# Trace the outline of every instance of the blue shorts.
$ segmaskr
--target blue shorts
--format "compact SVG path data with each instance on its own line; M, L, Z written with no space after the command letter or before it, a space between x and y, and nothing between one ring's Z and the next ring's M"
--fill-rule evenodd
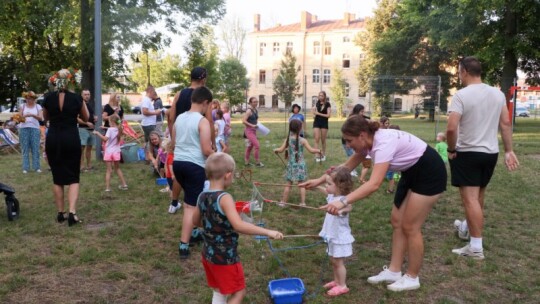
M93 146L95 142L95 137L93 133L92 134L93 130L89 130L85 128L79 128L79 134L81 145L82 146Z
M393 180L394 178L394 172L392 171L387 171L386 175L386 179L389 180Z
M173 165L173 171L177 181L178 181L184 191L184 202L191 206L196 206L198 197L203 190L204 184L206 177L205 169L198 165L191 162L181 161L174 160Z

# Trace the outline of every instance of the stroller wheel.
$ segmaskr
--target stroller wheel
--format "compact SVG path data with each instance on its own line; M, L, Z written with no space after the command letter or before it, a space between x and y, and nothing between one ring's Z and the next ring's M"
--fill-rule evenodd
M9 221L13 221L15 219L19 217L19 211L20 211L19 207L19 203L17 199L13 196L11 195L6 197L7 216Z

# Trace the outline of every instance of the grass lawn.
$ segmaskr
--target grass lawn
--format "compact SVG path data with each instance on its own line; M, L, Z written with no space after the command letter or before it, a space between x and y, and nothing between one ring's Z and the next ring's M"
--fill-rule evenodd
M200 246L192 247L192 257L185 261L179 261L178 252L182 211L174 215L167 214L169 200L167 194L161 193L147 165L139 162L121 165L129 186L129 191L117 190L118 178L113 176L113 192L104 192L105 165L95 162L96 171L81 174L81 191L77 211L84 223L74 227L55 223L56 211L53 201L52 180L49 172L22 174L20 155L1 153L0 158L0 182L13 186L21 205L21 218L9 223L4 211L0 219L0 303L210 303L212 294L207 287L200 259ZM389 219L393 197L381 189L365 200L355 203L351 218L352 231L356 239L353 256L347 262L349 293L330 300L321 289L321 283L331 280L332 272L323 244L303 249L285 250L292 247L313 245L317 240L309 238L294 238L272 242L272 246L283 250L274 258L266 241L259 241L250 236L242 236L239 251L246 275L247 291L246 303L271 303L266 286L272 280L289 276L301 278L306 286L305 302L314 303L537 303L540 295L540 205L537 200L540 195L540 121L532 118L517 119L514 147L522 165L517 172L507 173L501 158L487 192L484 241L486 260L474 261L451 254L451 249L464 246L465 242L458 239L453 229L453 219L464 218L458 191L450 186L431 213L424 227L425 261L420 275L422 287L417 291L398 293L388 292L384 285L372 285L366 282L367 277L378 273L390 258L391 230ZM309 209L281 208L269 203L255 217L263 220L268 228L277 229L287 235L318 234L324 218L324 212ZM261 113L261 121L273 131L268 136L260 138L263 168L252 168L252 182L283 183L284 166L271 150L285 139L285 114ZM343 120L331 119L326 160L323 164L316 163L311 155L306 155L310 177L318 177L327 167L344 162L345 155L341 146L339 129ZM444 119L438 124L403 116L392 118L391 122L433 144L436 131L444 131L446 124ZM244 143L239 116L235 115L233 122L232 154L236 160L239 173L243 168ZM229 190L238 201L251 199L253 186L243 179L237 179ZM263 185L258 188L267 199L280 200L283 188L279 186ZM317 192L308 192L308 205L317 206L325 204L325 196ZM299 197L297 189L293 189L289 202L298 203ZM311 121L307 121L309 141L313 144Z

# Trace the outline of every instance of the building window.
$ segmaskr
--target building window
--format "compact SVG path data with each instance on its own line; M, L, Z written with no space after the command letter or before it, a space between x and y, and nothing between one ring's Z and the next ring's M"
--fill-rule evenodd
M350 56L347 54L343 54L343 58L342 65L343 68L350 68Z
M277 109L278 107L279 99L278 101L278 97L275 93L273 96L272 94L272 108Z
M332 51L331 50L331 42L329 41L325 41L324 46L324 55L331 55Z
M292 54L293 50L293 42L287 42L286 51L288 53Z
M320 55L321 51L320 41L319 43L319 41L315 41L313 44L313 55Z
M361 61L365 59L365 54L363 53L362 52L359 56L359 60Z
M402 98L395 98L394 101L394 111L395 111L399 112L402 111Z
M259 56L264 56L264 51L266 47L266 43L262 42L261 44L260 42L260 49Z
M278 42L274 42L273 45L273 55L276 56L280 55L280 43Z
M264 70L260 70L259 73L259 84L265 84L266 82L266 71Z
M259 107L264 107L265 105L265 95L259 95L259 99L258 97L259 103Z
M313 75L312 79L313 83L320 83L320 70L318 69L313 69Z
M331 73L330 69L324 69L323 74L323 83L327 84L331 82Z
M344 36L343 39L343 43L347 43L350 42L350 37L348 36Z
M349 97L350 91L350 87L349 83L345 82L344 86L345 94L346 97Z

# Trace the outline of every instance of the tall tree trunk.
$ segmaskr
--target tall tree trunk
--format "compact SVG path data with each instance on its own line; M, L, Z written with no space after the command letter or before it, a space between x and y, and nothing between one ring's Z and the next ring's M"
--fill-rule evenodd
M514 42L517 36L517 20L518 16L514 10L514 0L507 0L505 4L505 13L504 18L505 28L503 32L505 44L503 68L502 72L501 87L502 92L506 95L509 91L509 88L513 85L513 81L517 76L518 59L514 47Z
M89 89L93 97L95 96L94 77L94 56L93 52L94 46L94 21L93 10L88 0L81 0L80 10L81 30L81 60L82 82L81 84L83 89Z

